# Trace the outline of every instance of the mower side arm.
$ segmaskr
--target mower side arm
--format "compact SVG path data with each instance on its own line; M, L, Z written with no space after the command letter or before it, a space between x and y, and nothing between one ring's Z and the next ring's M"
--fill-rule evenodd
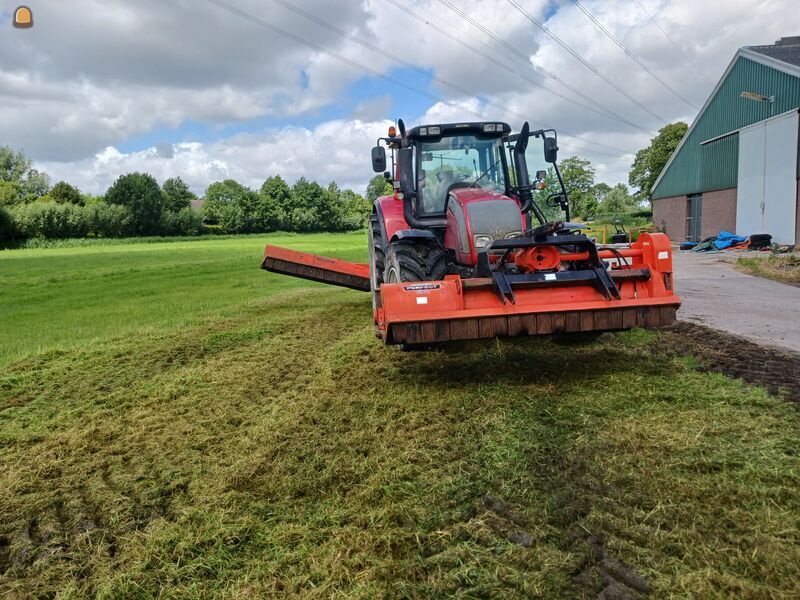
M261 268L268 271L357 290L369 292L370 288L369 264L354 263L338 259L311 254L271 245L267 245L265 249L264 258L261 264Z

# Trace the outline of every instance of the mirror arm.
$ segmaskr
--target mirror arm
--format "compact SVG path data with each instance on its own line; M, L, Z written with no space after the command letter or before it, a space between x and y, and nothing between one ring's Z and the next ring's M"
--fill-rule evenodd
M552 163L559 182L564 200L565 219L568 223L570 220L570 213L569 202L567 192L559 169L557 163Z

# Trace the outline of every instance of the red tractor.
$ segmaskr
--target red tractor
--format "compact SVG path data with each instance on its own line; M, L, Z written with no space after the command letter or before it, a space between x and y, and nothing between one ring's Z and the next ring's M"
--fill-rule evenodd
M267 245L262 269L371 292L376 333L387 343L412 347L456 340L523 335L594 332L673 324L680 300L673 291L671 246L665 234L643 232L635 242L599 247L569 220L568 198L556 162L558 148L555 130L531 131L527 122L516 136L507 123L477 122L417 126L407 131L401 119L372 150L373 169L392 183L394 194L377 199L368 227L369 265L355 264ZM565 211L565 220L548 220L534 198L534 190L545 190L547 172L538 170L531 184L525 155L531 138L543 140L544 160L553 166L561 190L545 199L546 206ZM386 151L381 142L392 151L392 174L387 170Z

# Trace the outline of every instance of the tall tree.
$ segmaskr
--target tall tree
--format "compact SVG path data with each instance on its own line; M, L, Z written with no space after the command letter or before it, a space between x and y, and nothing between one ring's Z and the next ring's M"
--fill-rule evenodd
M169 211L177 212L182 209L190 207L192 200L196 199L196 195L192 192L187 184L183 181L181 177L172 177L163 182L162 188L165 198L165 206Z
M259 206L259 195L247 187L231 179L213 183L206 190L203 211L207 220L220 225L225 232L232 233L247 233L260 231L258 210Z
M603 196L599 203L599 209L602 214L616 216L631 211L636 207L638 200L630 194L627 186L623 183L619 183L609 189Z
M365 193L365 197L371 204L374 203L377 198L388 195L392 195L393 191L392 184L385 180L382 174L377 174L368 183Z
M135 235L151 235L159 232L159 226L164 207L164 200L162 192L156 180L149 174L136 172L120 176L112 185L105 194L105 200L108 204L126 206L131 212L131 233Z
M688 126L685 122L680 121L668 124L661 128L655 138L651 139L649 146L640 150L636 154L629 173L628 182L635 190L636 197L640 200L652 201L652 187L672 154L686 133Z
M572 155L560 162L559 166L569 198L571 217L584 216L594 210L596 202L593 190L595 179L595 170L589 161Z
M46 197L60 204L72 204L81 206L85 204L84 198L79 189L63 181L58 181L48 193Z
M293 208L289 216L293 231L319 231L334 230L336 225L336 213L333 204L330 200L331 190L322 188L317 182L307 180L304 176L297 180L292 188L292 202Z
M31 202L45 195L49 191L50 185L49 175L32 168L32 163L21 151L15 152L6 146L0 146L0 183L4 182L2 193L2 204L14 204L20 202Z
M292 210L292 199L291 188L280 175L275 175L270 177L265 180L260 189L260 194L265 202L273 205L277 212L278 223L277 227L287 229L291 226L288 221L288 216Z

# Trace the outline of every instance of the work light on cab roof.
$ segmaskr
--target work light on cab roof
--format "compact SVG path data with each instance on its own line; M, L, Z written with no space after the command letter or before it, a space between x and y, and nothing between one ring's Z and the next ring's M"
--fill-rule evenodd
M532 130L527 122L515 134L508 123L497 121L427 124L407 129L400 119L385 138L379 138L370 153L374 172L381 172L392 185L392 193L375 200L367 231L369 264L357 264L267 245L261 268L271 271L368 292L371 296L376 335L387 343L412 348L459 340L505 336L590 334L636 327L655 327L672 324L681 299L673 291L672 250L665 234L644 232L634 241L600 246L584 232L586 226L571 222L567 193L557 163L558 145L557 132L552 129ZM542 161L551 167L558 184L557 191L548 195L547 169L538 169L531 180L528 169L528 160ZM563 219L548 219L542 207L563 211Z

